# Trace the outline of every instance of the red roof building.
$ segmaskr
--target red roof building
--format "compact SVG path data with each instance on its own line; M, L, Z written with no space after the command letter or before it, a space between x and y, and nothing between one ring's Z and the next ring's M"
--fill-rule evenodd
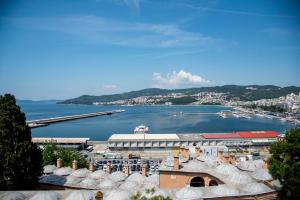
M217 134L202 134L202 136L206 139L226 139L237 138L241 138L239 134L235 133L225 133L219 134L219 133Z
M228 139L251 138L276 138L278 135L279 134L275 131L237 131L239 132L230 133L212 134L202 134L202 137L206 139Z
M276 138L278 135L279 134L275 131L242 131L238 132L235 132L241 136L241 138Z

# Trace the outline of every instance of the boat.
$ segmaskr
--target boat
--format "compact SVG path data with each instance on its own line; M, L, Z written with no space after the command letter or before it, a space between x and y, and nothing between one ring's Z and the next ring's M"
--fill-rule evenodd
M223 110L218 113L220 117L225 118L233 116L232 115L232 111L228 110Z
M149 127L148 127L144 125L140 125L138 126L134 129L134 133L137 134L142 134L149 133Z

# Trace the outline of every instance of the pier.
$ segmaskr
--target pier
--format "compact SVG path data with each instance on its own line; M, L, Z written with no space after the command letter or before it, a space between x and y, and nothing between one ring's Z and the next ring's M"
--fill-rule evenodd
M83 114L66 116L49 118L45 119L41 119L35 120L26 121L27 125L32 128L38 128L36 127L46 126L52 123L55 123L60 122L73 120L85 118L100 116L105 115L110 115L112 114L124 112L126 110L114 110L110 111L98 112L93 113Z

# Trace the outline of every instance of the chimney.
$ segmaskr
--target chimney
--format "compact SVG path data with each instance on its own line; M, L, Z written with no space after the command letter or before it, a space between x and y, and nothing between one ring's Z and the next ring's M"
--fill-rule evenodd
M90 162L89 165L89 171L93 172L94 170L94 166L92 162Z
M268 169L268 160L269 159L265 158L264 158L263 162L264 160L263 167L263 168Z
M144 164L142 167L142 174L143 176L147 176L147 165Z
M111 165L109 162L106 166L106 171L109 175L110 174L112 170Z
M173 162L174 167L173 165L173 170L179 170L179 156L178 155L174 155L174 162L173 160L174 164Z
M95 195L95 200L103 200L103 193L101 191L97 191Z
M77 170L78 168L78 161L77 160L73 160L72 163L72 168L73 170Z
M124 169L125 174L128 176L129 176L129 165L127 164L125 164Z
M229 155L224 155L223 158L225 163L228 164L230 163L230 159Z
M218 153L218 155L219 159L223 160L224 158L224 151L223 150L219 150Z
M59 158L57 160L57 168L61 168L62 166L62 160L63 159Z
M190 148L186 147L184 149L185 154L184 152L184 157L189 160L189 149Z
M196 146L195 149L195 154L196 158L201 156L202 151L200 147L198 146Z
M231 153L230 156L230 164L231 164L235 165L236 163L236 158L234 153Z
M181 146L180 148L180 152L181 156L185 157L184 156L184 146Z

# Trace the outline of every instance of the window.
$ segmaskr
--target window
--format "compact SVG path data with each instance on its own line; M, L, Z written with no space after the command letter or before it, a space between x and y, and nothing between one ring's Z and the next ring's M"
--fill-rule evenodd
M212 179L209 183L209 186L217 186L218 185L217 181L213 180Z
M201 177L196 177L192 178L192 179L190 183L190 186L193 187L204 187L205 186L204 181L205 180Z

